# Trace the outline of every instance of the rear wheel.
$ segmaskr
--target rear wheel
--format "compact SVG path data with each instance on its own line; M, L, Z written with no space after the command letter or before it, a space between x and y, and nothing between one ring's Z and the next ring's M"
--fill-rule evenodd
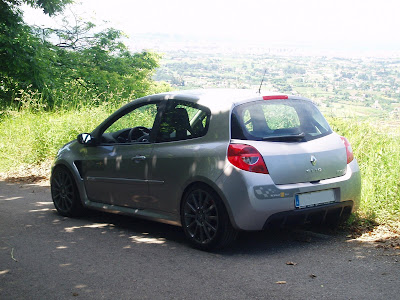
M59 214L69 217L73 217L80 216L84 212L84 208L81 202L79 194L76 185L72 176L68 169L62 166L59 166L54 169L51 180L51 193L54 205L57 210Z
M184 195L181 208L181 221L184 232L187 238L194 247L204 250L211 250L225 247L232 243L236 237L237 232L232 226L224 205L221 199L212 189L205 185L194 185Z

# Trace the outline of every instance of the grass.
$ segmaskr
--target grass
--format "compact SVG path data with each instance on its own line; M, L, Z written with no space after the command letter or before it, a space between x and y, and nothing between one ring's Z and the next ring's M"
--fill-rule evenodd
M67 142L75 138L80 132L90 132L103 120L110 114L114 107L109 105L101 105L101 106L89 108L82 108L78 110L64 110L47 112L43 110L39 111L31 111L27 110L17 111L9 111L4 115L0 121L0 172L5 172L16 166L38 164L49 159L53 159L59 148Z
M400 129L384 125L380 122L360 121L356 119L341 119L337 118L328 120L335 131L349 139L360 167L362 178L362 202L359 210L363 217L369 220L375 220L380 223L386 223L389 221L400 221L400 200L398 196L400 192Z
M0 117L0 172L6 172L22 166L38 165L46 161L52 160L61 146L74 138L81 132L90 132L113 111L125 103L102 104L98 106L77 106L66 109L48 111L31 101L29 105L23 109L11 109L1 112ZM350 118L329 118L329 122L335 131L348 138L353 148L362 173L362 199L358 217L354 218L353 222L361 222L384 224L400 221L400 169L399 165L400 157L400 129L374 121L360 121Z

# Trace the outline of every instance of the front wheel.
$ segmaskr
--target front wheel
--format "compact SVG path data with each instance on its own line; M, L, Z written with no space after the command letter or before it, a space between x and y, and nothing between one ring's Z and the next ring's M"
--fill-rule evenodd
M76 185L72 176L68 169L62 166L59 166L54 169L51 179L51 193L54 205L60 215L69 217L73 217L80 216L84 212L84 208L81 202L79 194Z
M237 235L237 231L232 226L224 204L216 192L207 186L203 185L194 185L184 195L181 207L181 221L184 232L187 238L194 247L203 250L211 250L226 247L234 241Z

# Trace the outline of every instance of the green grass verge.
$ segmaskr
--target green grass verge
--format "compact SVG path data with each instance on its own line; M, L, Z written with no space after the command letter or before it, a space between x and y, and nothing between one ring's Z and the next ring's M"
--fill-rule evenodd
M90 132L103 120L108 116L113 108L107 105L98 107L86 108L82 108L78 110L65 110L57 112L33 111L9 111L4 115L0 121L0 172L5 172L11 169L24 164L38 164L46 160L54 158L59 148L70 140L75 139L78 134L82 132Z
M350 142L354 151L355 156L359 164L362 176L362 199L359 211L363 216L369 220L374 220L380 223L385 223L389 221L400 221L400 199L398 196L400 192L400 169L399 165L400 157L400 132L399 128L391 127L380 122L362 121L358 121L355 119L341 119L337 118L328 120L334 130L338 133L346 137Z

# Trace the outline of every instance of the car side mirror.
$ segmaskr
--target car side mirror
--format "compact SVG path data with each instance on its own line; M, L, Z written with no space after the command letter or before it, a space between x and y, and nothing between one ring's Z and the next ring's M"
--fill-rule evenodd
M95 140L91 134L89 133L82 133L77 136L77 140L80 144L87 145L93 145Z

